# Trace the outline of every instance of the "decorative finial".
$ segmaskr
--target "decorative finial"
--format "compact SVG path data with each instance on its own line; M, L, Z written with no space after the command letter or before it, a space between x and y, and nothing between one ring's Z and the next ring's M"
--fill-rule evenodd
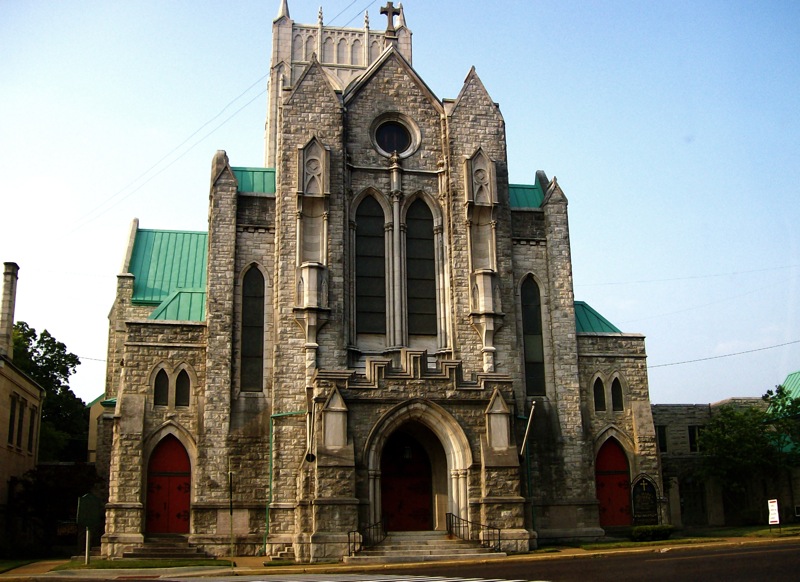
M364 18L364 24L365 28L369 29L369 15L368 11L365 11Z
M323 26L323 11L322 6L319 7L318 16L318 22L319 26Z
M279 12L275 20L277 20L283 17L290 18L288 4L288 0L282 0L280 5Z
M406 27L406 24L404 14L404 10L402 2L399 5L399 11L400 9L398 20L398 28Z
M395 36L394 17L395 15L399 15L401 12L399 9L394 7L393 2L389 1L386 6L380 9L380 13L386 15L388 19L386 33L387 36Z

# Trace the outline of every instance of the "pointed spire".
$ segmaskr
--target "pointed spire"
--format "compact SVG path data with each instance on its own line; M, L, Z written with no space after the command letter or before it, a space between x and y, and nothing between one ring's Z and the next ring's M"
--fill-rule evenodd
M367 29L369 29L369 15L368 11L365 11L364 16L364 27Z
M406 27L406 24L404 15L404 11L402 1L399 5L399 11L398 24L397 28L401 28Z
M323 26L323 10L322 6L319 7L318 16L318 24L319 26Z
M288 0L281 0L281 4L279 10L279 12L275 19L276 20L284 17L288 19L290 17L288 5Z

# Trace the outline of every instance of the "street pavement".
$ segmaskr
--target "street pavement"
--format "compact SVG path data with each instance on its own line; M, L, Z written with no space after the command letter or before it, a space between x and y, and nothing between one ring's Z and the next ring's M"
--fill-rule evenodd
M301 582L407 582L455 582L466 580L473 582L493 582L506 579L496 578L463 578L434 576L404 575L396 573L417 568L423 564L419 563L353 566L338 563L313 565L307 564L284 566L265 566L265 557L242 556L234 559L236 565L232 567L209 566L159 569L155 568L141 569L51 570L66 561L52 560L40 561L0 574L0 582L33 582L41 580L50 581L144 580L161 579L178 580L202 577L220 580L234 576L243 582L247 580ZM706 547L756 547L777 544L800 544L800 538L771 538L765 539L743 538L732 538L721 541L681 544L666 542L657 546L594 550L585 550L578 548L558 548L556 552L534 553L510 556L501 560L478 559L467 562L429 562L424 564L428 567L438 567L493 564L492 574L502 572L503 564L515 564L540 561L590 558L604 555L647 554L670 552ZM389 570L395 573L382 575L381 570Z

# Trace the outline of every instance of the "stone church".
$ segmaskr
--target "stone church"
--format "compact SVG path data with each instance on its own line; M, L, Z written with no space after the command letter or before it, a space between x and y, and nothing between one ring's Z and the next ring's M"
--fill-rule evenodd
M661 482L648 391L644 336L622 332L587 304L574 300L566 196L555 179L531 170L531 185L509 184L504 118L473 68L454 99L437 98L412 66L412 36L402 6L385 5L386 29L348 28L325 27L321 10L316 25L292 21L287 0L282 0L273 26L264 168L237 167L219 150L211 164L208 232L147 230L134 221L110 318L105 414L99 419L98 466L109 482L103 554L116 557L157 534L179 534L211 554L226 554L232 541L238 553L292 556L298 561L338 560L347 553L349 532L386 531L445 531L450 523L500 528L503 551L526 552L542 540L598 538L606 527L658 521Z

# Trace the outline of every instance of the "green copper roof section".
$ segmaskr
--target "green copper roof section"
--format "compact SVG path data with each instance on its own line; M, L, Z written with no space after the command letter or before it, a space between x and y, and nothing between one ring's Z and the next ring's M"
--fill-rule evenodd
M544 198L544 186L541 184L538 172L536 178L534 185L514 184L509 184L509 191L510 205L512 209L527 209L540 208Z
M132 300L138 303L162 303L170 294L179 289L205 289L206 285L207 246L208 236L206 232L194 232L138 229L136 235L128 271L135 276Z
M792 398L796 398L800 397L800 371L790 373L782 384Z
M599 313L586 303L582 301L574 301L577 334L578 333L621 333L621 330L616 327Z
M275 177L275 168L269 168L237 167L231 167L232 170L237 180L239 192L251 192L267 194L275 194L276 190Z
M204 289L181 289L173 292L152 312L148 319L154 320L175 321L205 321L206 293Z

